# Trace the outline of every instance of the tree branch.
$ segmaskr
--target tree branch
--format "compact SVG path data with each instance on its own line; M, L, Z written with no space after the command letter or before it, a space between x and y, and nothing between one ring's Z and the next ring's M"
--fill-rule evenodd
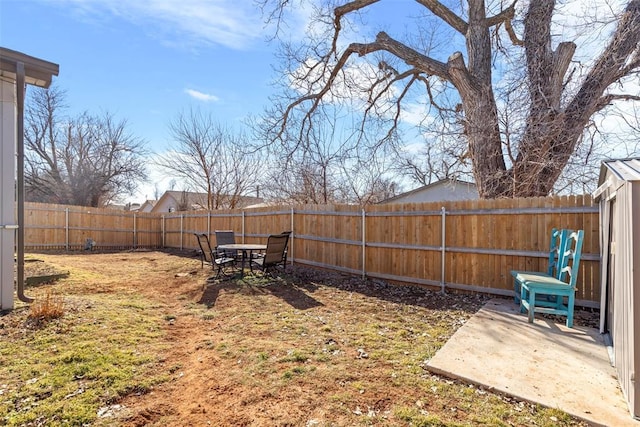
M463 99L469 96L469 94L474 93L480 90L479 86L473 77L469 72L464 62L463 56L460 52L456 52L449 57L448 62L448 67L451 83L455 85Z
M461 34L465 35L467 31L468 27L468 23L461 18L437 0L415 0L420 4L424 6L429 9L433 13L440 18Z
M561 42L552 55L552 71L550 78L551 99L553 104L553 108L560 109L560 104L562 92L564 85L564 78L572 59L576 49L575 43L571 42Z
M305 116L304 121L308 121L318 107L321 100L330 90L338 74L345 66L352 54L356 54L361 57L377 51L384 50L395 55L410 65L425 73L438 76L446 80L451 80L446 64L426 56L388 36L386 33L382 32L376 36L376 41L368 44L354 43L350 44L345 50L333 68L326 82L319 91L299 98L287 106L283 115L282 121L276 138L279 138L283 135L289 120L289 116L296 107L308 101L313 101Z
M610 85L632 71L627 64L629 57L633 58L632 63L640 67L640 62L637 58L640 41L640 0L631 0L628 4L609 43L585 79L584 83L568 107L567 112L571 118L577 119L578 123L585 123L592 113L594 107L602 105L599 96Z
M518 0L514 0L514 2L510 6L503 10L499 13L493 16L486 19L487 25L489 27L497 25L504 22L510 21L514 18L515 14L515 6Z
M640 101L640 95L622 94L609 94L604 96L599 99L596 105L596 112L601 110L615 101Z
M334 33L333 35L331 52L337 52L337 44L341 29L342 29L341 20L343 16L349 13L360 10L380 1L378 0L355 0L348 3L338 7L334 8Z
M523 41L519 39L512 25L512 21L515 16L515 6L518 0L514 0L514 2L507 8L492 17L487 18L486 22L488 27L496 26L504 23L505 29L512 43L517 46L524 46Z
M451 80L447 65L441 62L422 54L402 43L392 38L384 32L380 32L376 37L376 42L374 43L379 48L375 50L384 50L396 56L401 59L407 64L418 69L427 74L431 75L435 75L449 81Z

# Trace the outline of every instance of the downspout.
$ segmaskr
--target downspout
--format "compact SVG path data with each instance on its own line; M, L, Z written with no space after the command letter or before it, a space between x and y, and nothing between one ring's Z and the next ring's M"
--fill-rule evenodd
M24 104L26 87L25 84L25 74L24 65L21 61L16 64L16 88L17 110L17 218L18 222L17 237L17 295L20 300L27 303L32 303L34 299L24 294L24 218Z
M441 289L440 293L445 294L447 289L445 289L446 285L445 276L446 272L445 268L446 248L446 208L442 206L441 211Z

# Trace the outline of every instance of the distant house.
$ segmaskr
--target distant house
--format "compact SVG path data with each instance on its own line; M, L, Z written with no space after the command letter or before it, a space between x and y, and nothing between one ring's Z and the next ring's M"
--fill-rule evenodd
M194 210L207 210L207 193L201 193L182 191L166 191L155 204L150 212L172 212ZM263 198L248 196L240 196L235 208L243 208L263 202Z
M147 200L139 207L138 211L141 212L151 212L156 204L157 202L157 200Z
M479 195L475 184L463 181L446 179L435 182L415 189L382 201L379 204L398 203L413 203L462 200L478 199Z

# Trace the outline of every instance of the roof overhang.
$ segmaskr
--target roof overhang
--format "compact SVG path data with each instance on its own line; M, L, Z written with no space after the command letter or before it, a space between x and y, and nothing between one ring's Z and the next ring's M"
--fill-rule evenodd
M624 159L612 159L603 161L600 170L598 188L591 194L595 201L599 200L605 192L609 191L613 187L617 187L612 190L614 190L625 182L636 181L640 181L640 158L628 158Z
M18 64L22 63L24 67L25 83L45 88L49 87L52 81L53 76L57 76L59 72L59 65L15 51L0 47L0 77L4 77L17 80Z

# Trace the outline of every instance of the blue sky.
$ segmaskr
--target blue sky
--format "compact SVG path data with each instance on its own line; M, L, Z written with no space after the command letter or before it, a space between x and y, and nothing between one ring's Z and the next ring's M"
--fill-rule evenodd
M150 149L156 152L166 151L170 144L166 125L180 112L193 107L210 112L222 122L236 126L250 114L259 114L267 103L274 75L273 71L275 44L266 42L270 30L264 28L260 11L248 0L236 1L155 0L143 1L109 0L94 1L88 0L0 0L0 45L59 64L61 73L54 80L58 86L66 91L70 113L86 111L94 113L107 111L128 122L130 131L147 141Z
M261 10L249 0L0 0L0 46L59 64L60 74L53 82L65 91L69 114L110 112L118 119L126 119L130 132L146 141L151 153L164 153L172 146L167 124L181 112L194 107L211 114L221 122L237 129L248 116L260 114L269 103L269 96L274 89L271 83L278 78L274 69L278 64L276 43L267 40L274 35L274 29L265 26ZM294 8L281 35L289 40L303 37L309 14L304 9ZM413 7L412 2L382 2L376 15L388 18L391 23L402 23L400 16ZM151 168L150 183L144 184L134 199L152 198L156 182L161 192L167 188L172 178Z
M278 64L276 43L266 41L275 31L265 27L261 13L252 0L0 0L0 46L60 64L60 75L53 80L67 95L68 112L73 115L86 111L95 114L106 111L121 119L126 119L130 132L146 141L151 152L164 153L172 146L167 126L180 112L193 108L209 113L228 126L238 128L248 116L260 114L269 103L269 96L274 89L270 83L278 78L274 69ZM415 32L415 25L425 21L417 2L396 0L377 3L360 23L342 30L350 32L342 42L371 40L375 31L384 30L395 36ZM294 8L282 35L286 38L302 39L309 12L300 8ZM421 103L404 105L402 120L414 128L426 115ZM442 38L441 25L434 27L438 32L436 59L444 61L457 48L452 39ZM601 44L598 36L584 32L564 35L576 40L581 50L592 54L590 43ZM151 183L140 191L137 198L152 197L154 183L161 181L160 190L165 190L171 177L162 176L152 170ZM572 21L582 0L571 0L566 6L560 22ZM561 31L576 30L570 25L559 25Z

